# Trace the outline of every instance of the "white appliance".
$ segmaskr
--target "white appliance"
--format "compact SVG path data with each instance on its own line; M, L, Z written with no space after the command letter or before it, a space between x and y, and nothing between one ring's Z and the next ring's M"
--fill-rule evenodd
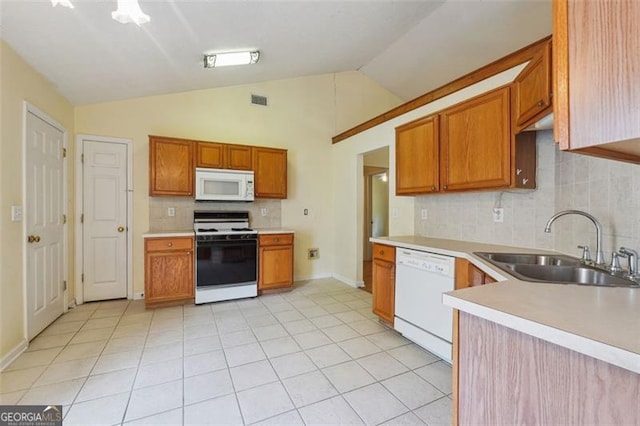
M195 201L254 201L254 171L247 171L220 169L196 168L195 177Z
M395 320L394 328L409 339L450 363L452 362L452 332L453 310L442 303L442 293L454 290L455 258L448 256L407 249L397 249L396 254Z
M195 303L197 304L252 297L257 296L257 245L258 241L257 231L249 228L249 213L244 211L194 211L194 229L196 237L195 286Z

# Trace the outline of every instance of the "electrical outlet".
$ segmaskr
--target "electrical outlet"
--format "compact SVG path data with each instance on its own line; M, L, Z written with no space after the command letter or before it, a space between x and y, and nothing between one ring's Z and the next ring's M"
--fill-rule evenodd
M312 248L308 249L308 259L318 259L319 257L319 248Z
M170 217L174 217L175 215L175 208L173 207L168 207L167 210L167 215Z
M261 208L260 210L261 216L267 216L268 210L267 208Z
M421 219L423 220L427 220L428 216L428 210L426 209L422 209L421 212Z
M496 223L500 223L504 222L504 208L494 208L493 211L493 221Z
M23 213L22 206L11 206L11 220L14 222L18 222L22 221L23 215Z

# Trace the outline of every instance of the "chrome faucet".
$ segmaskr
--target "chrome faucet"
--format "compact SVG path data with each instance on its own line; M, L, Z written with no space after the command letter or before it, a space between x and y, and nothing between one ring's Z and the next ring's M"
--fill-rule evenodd
M552 216L547 223L544 231L547 233L551 233L551 226L554 221L560 217L565 215L572 214L580 215L585 217L589 219L594 225L596 229L596 255L595 264L600 266L605 263L604 256L602 249L602 229L601 225L595 217L588 213L578 210L566 210L557 213Z
M639 278L638 269L638 254L635 250L623 247L620 247L619 252L628 258L628 276L633 279Z

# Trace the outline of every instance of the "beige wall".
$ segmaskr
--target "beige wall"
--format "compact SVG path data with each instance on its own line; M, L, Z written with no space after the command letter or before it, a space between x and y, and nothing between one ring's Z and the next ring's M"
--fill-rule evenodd
M400 100L381 88L359 72L346 72L232 87L196 91L76 107L75 112L76 133L127 138L133 141L133 175L134 225L133 230L134 292L143 292L143 247L142 234L149 230L150 204L148 193L148 134L196 139L276 147L288 149L288 199L281 202L281 226L295 230L295 275L299 278L329 275L334 271L334 209L331 179L332 166L331 137L398 104ZM268 108L250 104L250 94L268 96ZM313 262L307 259L306 250L311 247L320 248L321 257ZM309 215L303 215L304 208L309 210Z
M74 124L73 115L73 106L55 90L54 86L19 57L13 49L0 40L0 240L0 359L21 343L24 338L24 311L22 262L25 243L22 227L24 223L11 221L11 205L24 206L22 185L23 167L23 128L24 100L38 108L66 128L68 135L67 146L69 146L73 133ZM68 167L68 182L72 181L73 172L72 167ZM68 269L71 280L73 271L69 261ZM72 254L72 243L68 251ZM67 207L68 213L73 210Z

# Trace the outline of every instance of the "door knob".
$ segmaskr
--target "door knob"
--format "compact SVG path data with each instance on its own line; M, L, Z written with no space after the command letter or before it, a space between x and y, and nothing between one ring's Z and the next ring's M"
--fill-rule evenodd
M27 238L28 243L34 243L35 241L35 236L31 235L30 234Z
M123 226L119 226L117 229L118 232L124 232L125 228Z
M40 236L36 236L35 235L34 240L36 243L40 242Z

